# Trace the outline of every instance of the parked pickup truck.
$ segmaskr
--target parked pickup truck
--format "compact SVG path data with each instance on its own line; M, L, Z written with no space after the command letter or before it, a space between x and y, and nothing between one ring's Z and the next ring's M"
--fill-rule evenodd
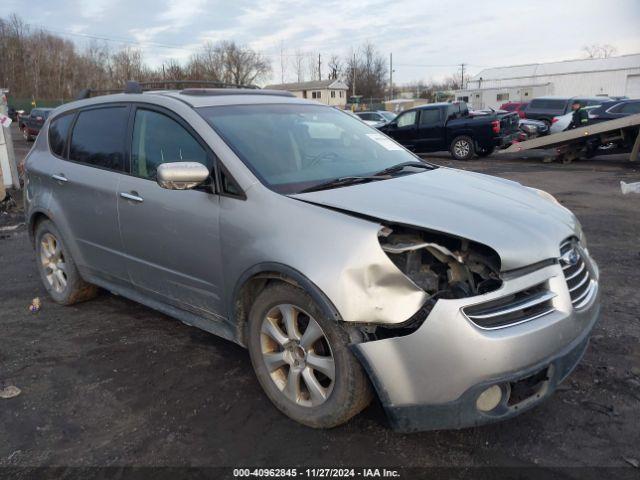
M33 108L29 115L20 116L18 119L20 129L26 141L33 141L38 134L43 125L53 108Z
M491 154L496 147L506 147L519 137L518 124L519 118L517 113L510 113L498 116L494 114L477 116L471 116L466 103L461 102L422 105L403 112L393 122L378 128L413 152L420 153L448 150L455 159L464 160L470 159L476 154L483 157Z

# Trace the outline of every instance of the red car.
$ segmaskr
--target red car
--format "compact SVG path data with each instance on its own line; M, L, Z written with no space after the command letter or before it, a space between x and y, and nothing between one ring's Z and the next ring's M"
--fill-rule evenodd
M517 112L520 118L525 118L525 109L528 104L527 102L509 102L501 105L500 109L510 112Z

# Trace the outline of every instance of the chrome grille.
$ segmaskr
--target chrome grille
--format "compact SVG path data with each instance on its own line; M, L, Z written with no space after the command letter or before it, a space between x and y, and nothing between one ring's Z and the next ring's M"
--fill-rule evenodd
M560 262L565 278L574 309L579 309L588 304L596 288L596 282L592 279L587 261L586 254L579 244L577 239L573 238L567 240L560 245Z
M486 329L494 329L506 327L533 320L554 312L552 299L557 295L549 290L545 282L538 285L492 301L464 308L463 312L471 321L481 328Z

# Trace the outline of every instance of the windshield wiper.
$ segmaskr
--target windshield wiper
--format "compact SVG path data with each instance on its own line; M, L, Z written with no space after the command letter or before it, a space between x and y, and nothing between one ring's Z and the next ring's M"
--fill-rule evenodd
M376 175L370 176L349 176L336 178L301 190L297 193L305 193L354 184L367 182L369 181L384 180L390 178L389 176L381 175Z
M374 176L389 175L400 171L407 167L411 167L429 169L433 169L433 166L425 163L413 161L407 161L409 162L404 162L387 168L375 173Z

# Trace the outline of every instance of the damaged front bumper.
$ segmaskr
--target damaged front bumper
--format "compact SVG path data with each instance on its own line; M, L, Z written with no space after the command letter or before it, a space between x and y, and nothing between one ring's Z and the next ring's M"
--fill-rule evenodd
M574 309L561 264L554 264L528 274L505 281L500 289L480 296L453 300L439 300L422 325L409 335L355 344L351 347L368 372L394 429L401 431L415 431L466 428L509 418L536 405L552 394L556 387L575 367L586 350L590 333L599 315L600 308L596 265L591 261L593 285L587 301L581 303L579 309ZM549 302L552 310L528 321L492 328L483 328L471 321L463 309L467 307L493 303L535 285L544 285L554 296ZM500 388L499 400L493 408L481 410L480 395L493 387L494 396Z

